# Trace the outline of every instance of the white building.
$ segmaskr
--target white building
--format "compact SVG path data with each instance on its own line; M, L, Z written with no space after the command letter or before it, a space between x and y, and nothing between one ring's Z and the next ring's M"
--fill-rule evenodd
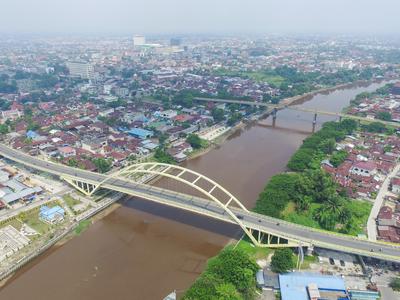
M94 70L92 65L88 63L74 62L68 62L66 63L68 70L69 68L70 76L75 77L79 77L83 79L89 79L89 80L93 79L94 74Z
M140 35L135 35L133 38L134 47L135 46L142 46L146 44L146 40L144 36Z

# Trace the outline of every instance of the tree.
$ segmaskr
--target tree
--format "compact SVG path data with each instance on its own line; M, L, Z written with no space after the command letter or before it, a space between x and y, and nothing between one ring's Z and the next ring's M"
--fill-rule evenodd
M381 120L387 121L391 121L392 120L392 116L391 113L384 111L382 112L378 112L376 113L376 117Z
M238 292L233 284L229 283L225 283L218 285L216 288L216 300L239 300L243 299Z
M328 139L323 141L322 141L320 145L321 151L326 154L331 154L335 149L336 142L335 139L331 138Z
M203 141L198 135L194 134L189 134L186 140L194 149L199 149L203 146L204 142Z
M282 212L288 203L293 200L293 196L298 195L298 186L301 175L293 173L286 173L282 174L279 174L272 177L264 189L260 194L258 199L256 203L255 212L274 217L280 218Z
M221 251L221 252L217 257L210 260L207 268L208 272L215 274L225 282L233 284L240 293L246 293L254 287L255 275L259 268L255 261L246 253L242 250L229 247Z
M308 168L310 163L312 160L314 155L314 151L311 149L300 148L291 158L288 163L287 166L290 170L295 171L302 171Z
M9 131L9 127L5 124L0 124L0 134L7 134Z
M392 289L396 291L400 291L400 277L396 277L398 278L393 278L390 283L389 285Z
M341 150L334 153L329 160L331 164L335 167L337 167L345 161L348 156L348 154L345 150Z
M169 164L174 164L175 162L175 161L172 156L165 152L166 151L162 148L157 148L157 149L155 152L154 157L157 161L157 162Z
M344 198L335 195L331 195L333 196L328 197L326 201L315 211L315 217L317 221L318 221L322 228L329 230L333 230L338 222L342 223L346 222L348 218L350 218L349 212L346 207Z
M232 126L234 125L242 119L242 115L240 113L236 112L234 113L230 116L230 117L227 122L228 126Z
M211 113L214 120L214 121L218 123L219 122L223 121L225 119L224 112L223 110L218 108L214 108Z
M69 165L67 166L73 167L77 167L78 165L78 161L76 159L72 158L70 158L67 163Z
M242 250L231 247L227 247L220 252L216 257L210 259L206 269L203 273L187 291L182 299L191 300L203 299L208 300L225 300L252 299L255 288L255 274L259 268L255 261L247 253Z
M386 129L385 125L379 122L373 122L365 126L366 131L371 132L382 133L386 131Z
M95 158L94 160L93 158L93 163L94 163L97 169L100 173L105 173L111 170L112 164L111 160L106 159L102 158Z
M195 300L199 299L210 300L214 300L217 293L217 287L221 286L224 282L214 274L209 272L205 271L194 283L186 292L182 299L187 300Z
M272 257L271 262L271 270L276 273L285 273L294 268L293 255L293 251L289 248L280 248L282 249L277 249Z

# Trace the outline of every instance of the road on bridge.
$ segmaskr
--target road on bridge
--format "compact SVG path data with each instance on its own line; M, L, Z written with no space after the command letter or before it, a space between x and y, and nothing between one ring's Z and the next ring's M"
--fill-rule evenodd
M317 109L301 107L302 106L288 104L282 105L276 105L268 103L242 100L222 99L207 98L199 97L195 97L194 100L203 101L225 103L256 106L267 107L267 113L271 113L274 109L279 110L285 109L289 109L303 112L312 113L319 115L324 115L341 118L346 118L370 123L373 122L379 122L386 125L394 127L400 127L400 123L396 122L380 120L378 119L374 119L353 115L342 113L326 111Z
M28 155L0 144L0 154L6 158L31 168L43 171L58 176L68 176L87 183L96 184L102 183L102 188L113 190L178 208L183 209L227 222L237 224L221 206L212 201L167 190L144 184L134 182L130 180L118 177L107 179L107 175L82 170L42 160ZM304 245L310 245L377 258L384 259L389 261L400 262L400 246L386 243L369 241L364 239L327 232L287 222L277 219L236 208L230 208L247 228L275 235L292 241L296 241Z

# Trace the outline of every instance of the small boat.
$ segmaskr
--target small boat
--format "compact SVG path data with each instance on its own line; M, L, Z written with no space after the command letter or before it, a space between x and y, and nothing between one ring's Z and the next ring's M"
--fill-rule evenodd
M176 300L177 298L176 291L175 291L171 293L162 300Z

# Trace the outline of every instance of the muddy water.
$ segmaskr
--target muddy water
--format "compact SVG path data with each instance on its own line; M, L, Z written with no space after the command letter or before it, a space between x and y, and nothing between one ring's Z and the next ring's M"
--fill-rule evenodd
M29 299L35 300L66 299L160 299L173 290L181 291L187 288L202 271L208 258L215 255L231 239L241 235L234 226L142 200L130 199L119 208L95 224L80 236L73 239L61 247L49 251L21 270L0 290L0 299L14 300ZM220 183L235 195L248 207L252 207L268 179L273 175L284 170L287 161L306 136L311 133L313 115L288 110L278 112L278 118L273 128L271 119L267 119L258 124L245 127L233 135L221 146L196 159L187 162L185 166L206 175ZM350 87L314 96L302 105L310 107L339 112L357 94L363 91L371 91L384 84L376 84ZM318 117L318 125L333 118Z

